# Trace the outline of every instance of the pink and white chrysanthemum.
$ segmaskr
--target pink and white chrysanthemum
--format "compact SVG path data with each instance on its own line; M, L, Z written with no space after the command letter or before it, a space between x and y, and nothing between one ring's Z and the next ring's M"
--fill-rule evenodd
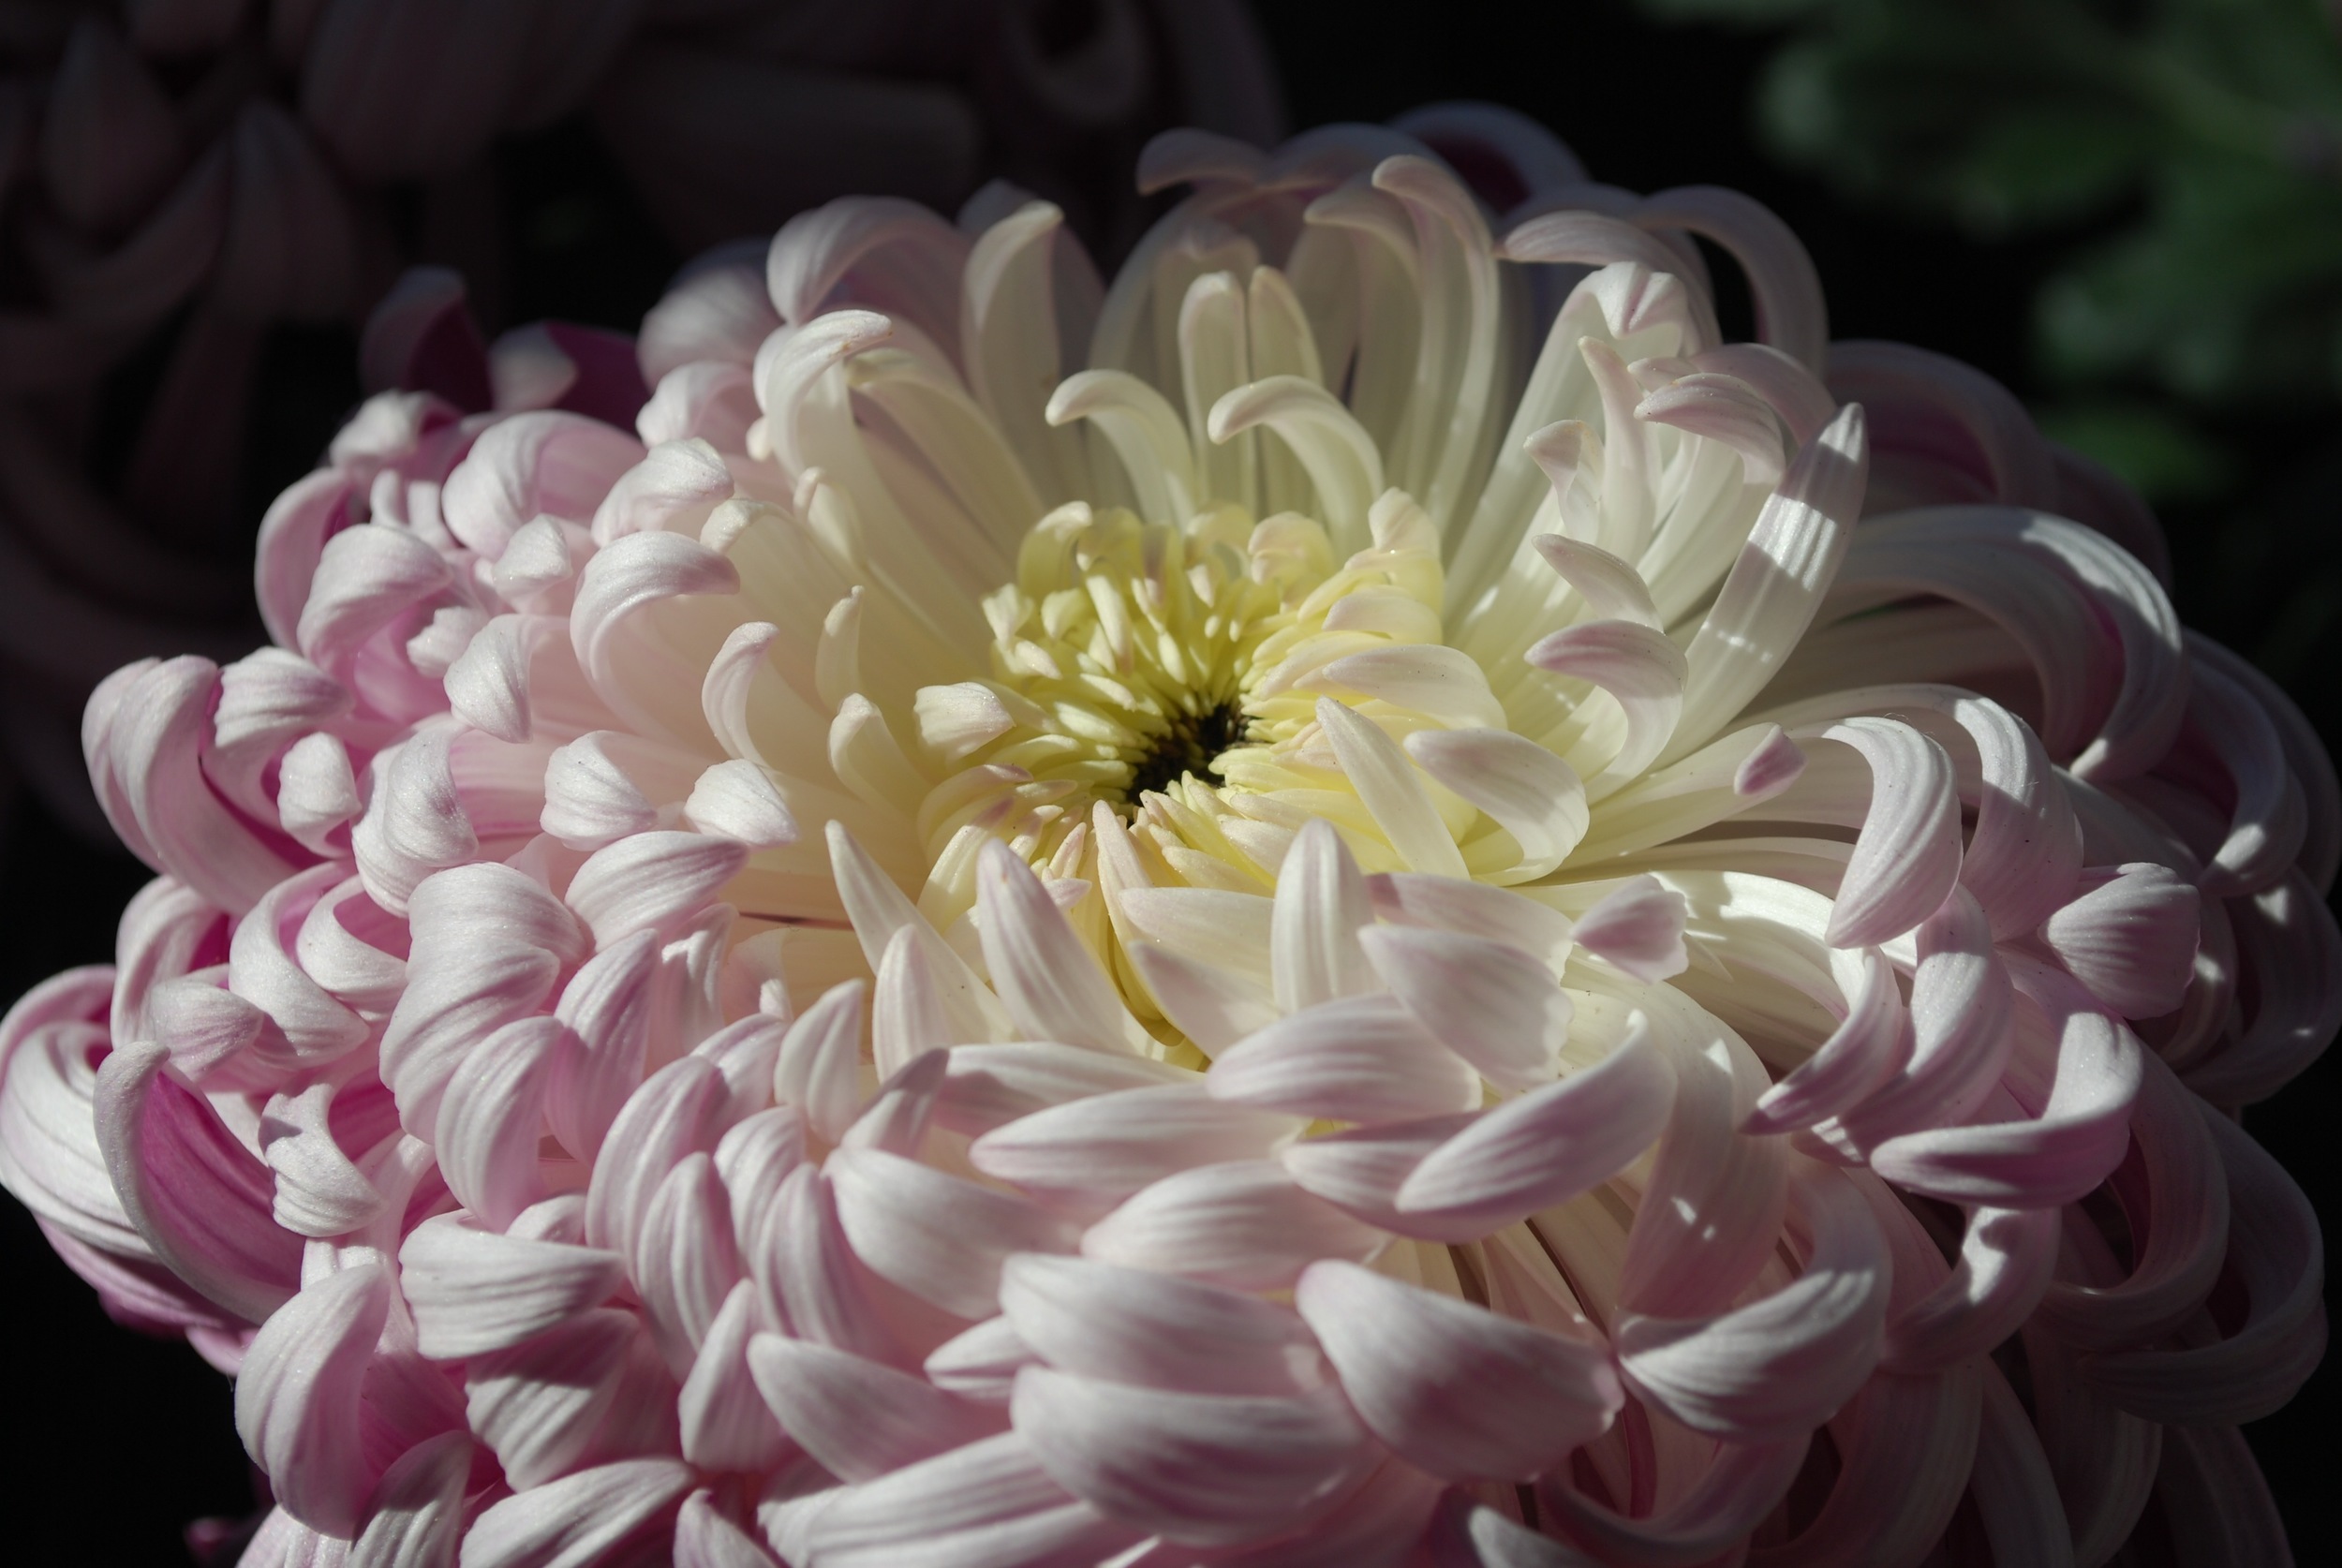
M702 270L653 313L636 436L569 412L452 422L419 394L373 402L263 539L261 595L280 643L224 671L185 659L126 670L91 704L91 772L126 841L164 874L126 915L118 965L53 980L7 1019L0 1175L122 1318L186 1334L237 1378L238 1427L278 1499L247 1563L860 1565L2104 1563L2157 1495L2184 1561L2265 1564L2286 1546L2237 1426L2282 1404L2323 1350L2320 1236L2302 1194L2234 1121L2321 1050L2342 1013L2342 945L2321 902L2342 848L2332 768L2297 714L2259 674L2176 624L2151 518L1972 371L1895 345L1829 345L1814 271L1775 218L1729 192L1598 186L1545 134L1498 111L1456 107L1257 150L1191 133L1158 141L1141 179L1192 189L1104 286L1048 205L990 190L957 227L900 201L842 201L792 222L766 267ZM1721 341L1696 236L1746 270L1762 342ZM434 342L430 302L408 300L398 343Z

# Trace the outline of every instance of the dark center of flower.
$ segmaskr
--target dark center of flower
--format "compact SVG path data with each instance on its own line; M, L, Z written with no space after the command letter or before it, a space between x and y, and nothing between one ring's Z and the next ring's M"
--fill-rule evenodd
M1200 713L1180 712L1154 740L1151 748L1137 760L1120 808L1129 816L1147 792L1164 791L1186 775L1194 774L1217 785L1223 780L1213 762L1225 750L1246 743L1250 719L1232 698Z

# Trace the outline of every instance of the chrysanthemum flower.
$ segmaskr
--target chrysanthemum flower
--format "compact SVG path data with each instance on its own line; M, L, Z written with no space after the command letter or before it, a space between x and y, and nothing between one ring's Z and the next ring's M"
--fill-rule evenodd
M7 1181L120 1316L186 1333L238 1377L238 1427L278 1499L248 1563L1011 1565L2107 1562L2146 1516L2190 1563L2278 1561L2285 1543L2236 1427L2283 1402L2323 1350L2316 1219L2233 1117L2316 1055L2342 1010L2342 945L2320 901L2342 846L2331 768L2294 710L2242 661L2181 631L2156 576L2153 523L1973 372L1907 348L1827 343L1815 274L1777 220L1728 192L1593 186L1544 133L1493 111L1448 109L1258 151L1194 134L1158 141L1141 177L1193 188L1104 288L1048 205L988 192L960 229L901 202L839 202L782 230L765 274L702 271L653 315L641 439L572 413L449 423L422 398L378 400L269 529L260 579L280 645L221 673L189 659L124 671L91 705L91 769L126 839L165 874L126 916L119 967L55 980L10 1015L0 1135ZM1696 235L1747 271L1762 343L1721 342Z

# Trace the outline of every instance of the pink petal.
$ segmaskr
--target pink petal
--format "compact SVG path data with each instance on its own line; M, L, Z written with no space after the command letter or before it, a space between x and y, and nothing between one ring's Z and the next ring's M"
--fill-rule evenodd
M704 1060L688 1058L668 1064L645 1082L622 1109L594 1166L586 1206L586 1238L592 1246L611 1248L624 1256L632 1254L646 1215L665 1177L689 1154L711 1151L724 1132L719 1119L726 1100L721 1075Z
M1001 1310L1027 1354L1064 1371L1106 1381L1197 1394L1286 1395L1305 1392L1325 1383L1321 1359L1305 1325L1290 1311L1246 1294L1163 1274L1119 1267L1089 1259L1022 1254L1009 1259L1002 1275Z
M1619 749L1589 784L1596 797L1640 775L1663 750L1673 732L1682 706L1687 669L1682 650L1660 629L1627 620L1589 620L1551 632L1526 651L1527 662L1551 673L1585 682L1609 694L1625 716L1625 733Z
M1782 1548L1791 1560L1823 1568L1919 1563L1934 1549L1960 1501L1976 1447L1980 1416L1980 1368L1973 1362L1931 1378L1881 1375L1866 1383L1831 1427L1843 1466L1818 1514Z
M1666 1062L1649 1042L1649 1026L1638 1017L1623 1040L1597 1064L1497 1105L1427 1156L1397 1191L1401 1212L1450 1219L1471 1218L1491 1230L1604 1182L1640 1154L1667 1126L1676 1085Z
M1144 1037L1115 996L1111 984L1030 868L1003 844L988 840L981 853L977 880L981 933L987 969L1002 1002L1025 1036L1105 1050L1134 1051Z
M928 1355L921 1366L927 1382L962 1398L987 1405L1006 1406L1016 1369L1038 1359L1005 1315L986 1320L950 1339Z
M1144 941L1130 942L1123 951L1166 1017L1207 1055L1213 1055L1279 1016L1268 990L1246 976Z
M1532 899L1486 884L1408 873L1376 874L1366 879L1375 914L1392 925L1445 931L1515 947L1535 957L1549 957L1571 938L1571 923L1557 911Z
M879 1276L949 1312L973 1321L995 1312L1001 1264L1010 1252L1068 1250L1074 1240L1070 1228L1024 1201L877 1149L839 1149L828 1161L825 1171L836 1195L838 1219L856 1255Z
M1071 1496L1049 1476L1020 1435L1005 1433L946 1453L836 1494L809 1522L804 1560L830 1568L1092 1568L1138 1539L1138 1532Z
M330 1121L334 1089L330 1084L315 1084L297 1095L273 1095L263 1109L259 1132L263 1158L274 1175L276 1188L271 1214L282 1227L306 1236L328 1237L348 1234L380 1215L387 1201L335 1140Z
M2231 1206L2227 1269L2241 1286L2247 1303L2242 1323L2212 1342L2173 1350L2138 1349L2108 1352L2083 1360L2080 1379L2097 1398L2145 1420L2170 1425L2229 1426L2257 1420L2289 1401L2319 1363L2328 1336L2322 1305L2323 1241L2314 1210L2291 1177L2246 1132L2216 1112L2201 1108L2227 1169Z
M871 1148L917 1160L947 1074L949 1057L945 1051L929 1051L917 1056L882 1084L868 1106L837 1141L840 1147Z
M683 1157L659 1185L635 1234L630 1272L668 1368L679 1378L688 1374L722 1306L745 1276L736 1251L726 1192L709 1155L698 1151Z
M493 1503L482 1514L464 1538L465 1568L583 1568L607 1560L630 1543L646 1542L665 1512L693 1485L693 1472L680 1461L665 1458L629 1459L579 1472Z
M1919 962L1911 983L1910 1015L1915 1042L1908 1060L1896 1075L1840 1117L1847 1132L1859 1145L1907 1130L1954 1122L1972 1112L1991 1090L2008 1059L2013 1028L2008 969L1994 946L1989 925L1972 895L1960 889L1922 925L1918 938Z
M1227 1162L1181 1172L1140 1191L1081 1235L1081 1254L1109 1263L1184 1276L1242 1289L1274 1289L1290 1284L1309 1263L1326 1255L1362 1260L1377 1251L1386 1237L1302 1190L1275 1161Z
M781 791L763 765L746 759L734 759L710 766L698 777L683 806L685 818L698 831L738 840L753 849L772 848L797 842L801 835Z
M351 1546L346 1568L405 1568L410 1564L452 1561L462 1538L464 1488L475 1451L466 1432L443 1432L410 1448L388 1468L368 1502L364 1529Z
M1999 1121L1907 1133L1881 1144L1871 1152L1872 1169L1899 1186L1954 1202L2032 1207L2071 1203L2095 1187L2119 1163L2127 1146L2129 1118L2142 1073L2139 1043L2068 975L2036 960L2011 954L2006 961L2019 990L2045 1014L2057 1041L2054 1077L2032 1119Z
M1005 1043L956 1045L948 1053L949 1067L937 1109L938 1123L962 1134L977 1135L1050 1107L1109 1092L1193 1083L1196 1073L1157 1060L1047 1043Z
M1666 988L1653 987L1640 998L1656 1022L1652 1040L1663 1048L1676 1081L1666 1129L1634 1215L1618 1290L1620 1302L1635 1310L1690 1319L1722 1311L1773 1257L1786 1195L1786 1150L1779 1140L1737 1135L1731 1130L1748 1112L1767 1080L1763 1068L1744 1044Z
M717 1509L713 1492L704 1487L688 1497L677 1517L674 1541L674 1568L775 1568L774 1561L755 1538Z
M499 555L513 533L541 513L583 523L620 476L644 459L644 447L626 433L578 414L548 410L524 413L491 425L447 480L441 506L448 526L466 545L492 560Z
M751 1339L747 1356L756 1385L783 1428L823 1466L847 1481L868 1481L993 1433L1000 1424L993 1413L936 1388L920 1378L829 1347L765 1333Z
M597 1308L511 1347L474 1357L466 1368L467 1421L472 1432L494 1452L511 1485L522 1489L540 1486L571 1470L586 1453L621 1387L630 1347L642 1330L632 1312Z
M457 1216L443 1216L418 1226L399 1248L402 1291L414 1315L419 1350L431 1359L461 1359L511 1346L571 1319L606 1298L624 1278L617 1253L558 1242L498 1235L471 1228Z
M260 1326L236 1382L236 1426L246 1449L268 1474L280 1506L314 1529L346 1537L354 1534L375 1476L365 1462L361 1441L360 1386L389 1309L393 1290L384 1269L367 1265L328 1275L304 1288Z
M759 1319L756 1287L745 1280L734 1288L708 1328L680 1392L678 1407L683 1456L704 1471L762 1472L775 1468L789 1454L789 1444L753 1383L748 1354Z
M1375 1461L1373 1444L1331 1388L1288 1397L1183 1394L1103 1383L1037 1367L1019 1372L1011 1409L1015 1428L1053 1480L1117 1520L1185 1545L1231 1545L1300 1525L1358 1481Z
M1371 989L1374 978L1356 938L1358 930L1372 922L1371 906L1355 862L1329 823L1315 818L1299 831L1281 867L1272 914L1270 956L1276 1003L1287 1013Z
M764 1228L747 1250L747 1258L769 1316L799 1338L874 1359L889 1359L897 1352L890 1332L877 1317L857 1277L855 1261L837 1218L834 1196L820 1169L805 1163L791 1171L768 1209Z
M1297 1185L1369 1225L1403 1235L1452 1245L1480 1239L1492 1228L1490 1221L1468 1207L1452 1215L1439 1210L1418 1213L1398 1207L1400 1191L1427 1156L1474 1124L1476 1113L1382 1124L1302 1139L1279 1150L1279 1159Z
M2111 1351L2151 1342L2181 1327L2215 1287L2230 1250L2231 1203L2221 1141L2208 1125L2201 1107L2152 1053L2142 1053L2142 1081L2129 1128L2137 1161L2127 1159L2113 1181L2128 1214L2134 1215L2129 1274L2118 1282L2098 1284L2073 1278L2048 1283L2040 1301L2041 1320L2063 1340L2081 1349ZM2053 1227L2042 1244L2044 1276L2054 1259L2058 1232Z
M1295 1118L1213 1099L1203 1082L1109 1091L1031 1113L985 1134L969 1147L969 1161L980 1171L1062 1206L1096 1215L1153 1181L1185 1168L1224 1161L1264 1157L1299 1129Z
M1409 757L1435 780L1481 811L1510 834L1520 849L1520 864L1504 872L1501 880L1533 880L1559 865L1585 835L1589 820L1582 784L1569 765L1545 747L1502 728L1464 728L1414 731L1403 743Z
M926 949L915 927L899 926L889 939L877 968L876 985L872 998L871 1053L880 1073L891 1077L907 1067L919 1056L957 1043L965 1037L949 1015Z
M782 1182L805 1160L807 1142L806 1121L794 1108L785 1105L770 1107L738 1121L720 1139L714 1152L715 1164L726 1186L736 1242L744 1257L763 1232L765 1217L778 1199Z
M83 746L110 820L135 852L232 913L241 913L300 867L232 813L201 775L201 753L210 733L210 709L220 679L216 668L204 658L186 657L142 668L101 705L106 689L93 695Z
M1688 909L1682 894L1662 887L1655 877L1645 875L1628 880L1608 893L1576 921L1572 934L1579 947L1639 981L1652 983L1674 977L1689 966L1682 934Z
M655 930L662 939L674 937L745 865L749 847L734 839L669 830L636 834L595 852L577 871L569 887L566 900L593 933L598 945L606 945L639 929Z
M774 1094L779 1103L801 1110L812 1131L832 1141L841 1137L861 1109L861 1036L867 983L855 979L832 987L787 1028L774 1069Z
M1622 1369L1636 1391L1684 1425L1739 1443L1787 1440L1822 1423L1859 1388L1879 1359L1888 1281L1888 1259L1883 1238L1848 1180L1823 1167L1810 1167L1792 1180L1793 1196L1813 1231L1810 1254L1799 1278L1773 1294L1704 1322L1622 1314L1612 1330Z
M642 1082L652 1016L658 1005L659 942L654 932L637 932L600 951L580 967L562 990L554 1016L565 1028L544 1092L544 1114L557 1140L577 1158L595 1159L615 1119Z
M1890 967L1875 948L1860 951L1861 980L1858 990L1848 998L1845 1016L1815 1054L1766 1091L1739 1131L1756 1135L1801 1130L1849 1109L1874 1092L1908 1059L1912 1049L1911 1025Z
M386 628L407 609L448 586L452 580L450 563L416 532L378 523L363 523L340 531L326 541L296 631L296 646L310 662L330 673L344 673L360 645Z
M1829 726L1821 736L1852 747L1871 765L1871 798L1824 938L1832 947L1872 946L1916 927L1936 911L1958 880L1963 853L1955 770L1943 747L1907 723L1861 716Z
M436 1146L440 1171L459 1201L492 1228L500 1228L546 1194L538 1159L546 1083L564 1028L557 1019L537 1016L515 1021L489 1036L455 1069L441 1101L436 1130Z
M263 1320L294 1294L300 1275L301 1239L274 1222L272 1175L219 1119L210 1104L169 1072L167 1053L157 1045L133 1043L114 1050L98 1072L93 1101L97 1145L125 1214L159 1260L203 1294L250 1322Z
M1480 1077L1463 1059L1444 1046L1393 997L1371 994L1321 1003L1268 1026L1220 1054L1204 1086L1213 1098L1295 1116L1365 1122L1405 1120L1470 1109L1480 1102Z
M596 544L604 545L624 535L651 529L696 536L712 509L735 492L732 475L715 450L704 441L677 440L654 446L643 460L618 477L600 501L591 522Z
M1571 1017L1570 1004L1548 967L1508 943L1447 931L1390 925L1370 927L1359 934L1371 961L1406 1007L1448 1048L1504 1089L1528 1088L1551 1080Z
M2059 1225L2054 1209L2012 1210L1978 1207L1971 1212L1956 1266L1941 1283L1890 1318L1882 1364L1890 1371L1905 1374L1940 1372L1987 1352L2008 1339L2032 1314L2049 1285L2056 1259Z
M2127 1018L2157 1018L2176 1010L2193 978L2198 940L2198 890L2168 868L2149 862L2125 865L2110 876L2102 867L2085 873L2079 896L2052 913L2040 928L2041 939L2066 968L2112 1011Z
M1397 1282L1355 1265L1328 1260L1312 1265L1298 1281L1294 1300L1341 1376L1343 1392L1370 1428L1401 1456L1441 1478L1526 1480L1551 1468L1607 1429L1624 1398L1605 1347L1497 1316L1481 1307Z

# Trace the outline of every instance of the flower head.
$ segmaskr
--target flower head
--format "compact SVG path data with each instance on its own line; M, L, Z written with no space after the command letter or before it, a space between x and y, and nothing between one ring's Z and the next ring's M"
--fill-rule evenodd
M376 402L263 540L263 596L287 643L217 673L197 660L127 670L91 706L92 772L126 840L166 873L126 915L119 969L60 977L11 1014L0 1132L9 1183L117 1308L239 1363L238 1427L277 1490L267 1551L349 1539L365 1561L756 1562L1670 1562L1755 1549L1790 1561L1918 1563L1945 1541L2113 1553L2157 1488L2184 1502L2249 1466L2233 1426L2282 1402L2323 1346L2315 1218L2225 1110L2275 1090L2334 1030L2337 937L2318 898L2342 846L2328 764L2284 700L2232 656L2181 633L2152 568L2154 533L2116 486L2042 443L1997 387L1917 350L1828 342L1813 269L1775 219L1727 192L1623 196L1510 115L1455 107L1258 151L1196 134L1159 140L1142 178L1193 187L1104 288L1047 204L988 195L971 233L901 202L837 202L782 229L763 280L719 266L680 285L645 334L665 361L634 437L575 413L450 423L417 398ZM1721 342L1693 234L1748 271L1764 343ZM1497 221L1440 154L1532 193ZM2239 1500L2228 1540L2269 1539L2266 1505Z

